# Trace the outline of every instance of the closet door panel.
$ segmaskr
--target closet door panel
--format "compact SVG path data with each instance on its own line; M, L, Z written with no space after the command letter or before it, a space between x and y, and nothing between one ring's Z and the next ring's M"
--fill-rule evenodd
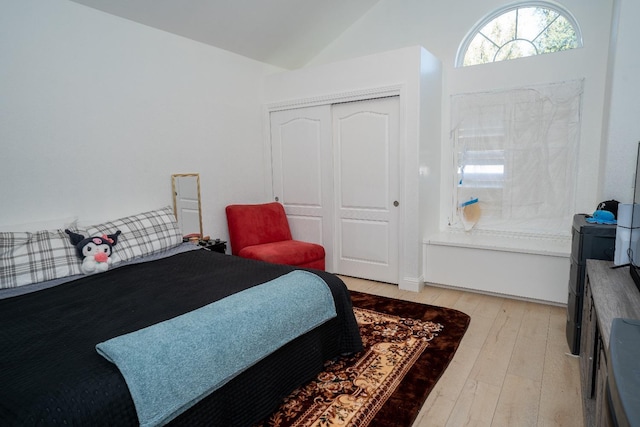
M341 223L342 237L341 256L343 260L348 260L358 262L375 263L381 265L387 264L389 259L389 243L384 222L342 219Z
M273 193L274 199L282 203L286 211L292 233L294 239L317 243L323 245L327 254L326 260L327 270L332 271L333 248L332 213L333 209L332 192L332 179L331 124L330 105L272 112L270 115Z
M340 124L340 141L338 154L340 167L340 204L342 208L352 208L356 209L364 207L380 210L386 210L389 197L389 155L388 124L384 116L366 113L357 113L351 116L342 118Z
M322 124L319 120L313 120L305 117L301 117L282 124L279 129L280 134L278 140L280 147L278 151L279 156L277 160L281 163L279 181L281 199L285 204L317 208L322 206L321 164Z
M309 215L305 215L287 214L288 220L292 235L296 239L324 245L323 238L322 239L323 229L322 218ZM297 211L294 208L289 210Z
M399 97L392 97L333 105L332 111L335 183L336 251L336 271L341 274L398 284L399 183L398 158L399 124Z

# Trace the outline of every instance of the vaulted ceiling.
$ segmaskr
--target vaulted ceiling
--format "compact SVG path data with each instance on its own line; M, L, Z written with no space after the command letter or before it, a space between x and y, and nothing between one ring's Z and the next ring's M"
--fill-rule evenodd
M71 0L79 3L142 24L172 33L286 69L292 69L304 66L380 0Z

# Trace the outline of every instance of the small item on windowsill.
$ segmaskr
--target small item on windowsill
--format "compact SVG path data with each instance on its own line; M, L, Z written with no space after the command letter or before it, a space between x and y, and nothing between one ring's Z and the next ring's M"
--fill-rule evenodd
M473 228L480 218L481 212L478 198L473 198L469 200L460 204L460 208L462 221L465 231L469 231Z

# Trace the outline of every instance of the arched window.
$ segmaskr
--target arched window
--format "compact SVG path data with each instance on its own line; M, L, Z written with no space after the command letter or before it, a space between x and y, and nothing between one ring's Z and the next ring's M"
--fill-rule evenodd
M468 66L555 52L582 47L582 36L576 20L569 12L558 5L543 1L535 1L506 6L488 15L477 24L467 35L460 46L456 59L456 67Z

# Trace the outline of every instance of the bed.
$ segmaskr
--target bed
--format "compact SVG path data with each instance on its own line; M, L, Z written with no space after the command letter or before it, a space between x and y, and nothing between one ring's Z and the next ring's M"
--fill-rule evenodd
M208 306L259 288L293 272L296 268L235 257L179 243L172 237L168 244L155 244L140 257L138 247L136 255L103 273L86 276L62 273L63 277L36 283L37 291L14 293L0 300L0 418L2 425L140 425L137 409L120 368L96 352L96 345L170 321ZM339 277L320 271L309 271L325 282L335 305L335 316L288 342L239 372L221 386L166 422L170 425L204 425L249 426L270 414L287 394L322 370L324 362L341 354L358 352L362 346L348 291ZM142 232L125 221L115 221L88 230L99 233L117 226L122 230L122 240L114 247L116 253L121 250L125 259L136 242L127 242L126 236L144 236ZM8 237L0 232L0 247L6 283ZM158 222L152 221L153 233L158 233ZM150 240L159 241L165 237L153 236ZM171 218L170 209L165 209L167 218ZM168 226L174 234L175 223ZM206 377L209 368L199 374Z

